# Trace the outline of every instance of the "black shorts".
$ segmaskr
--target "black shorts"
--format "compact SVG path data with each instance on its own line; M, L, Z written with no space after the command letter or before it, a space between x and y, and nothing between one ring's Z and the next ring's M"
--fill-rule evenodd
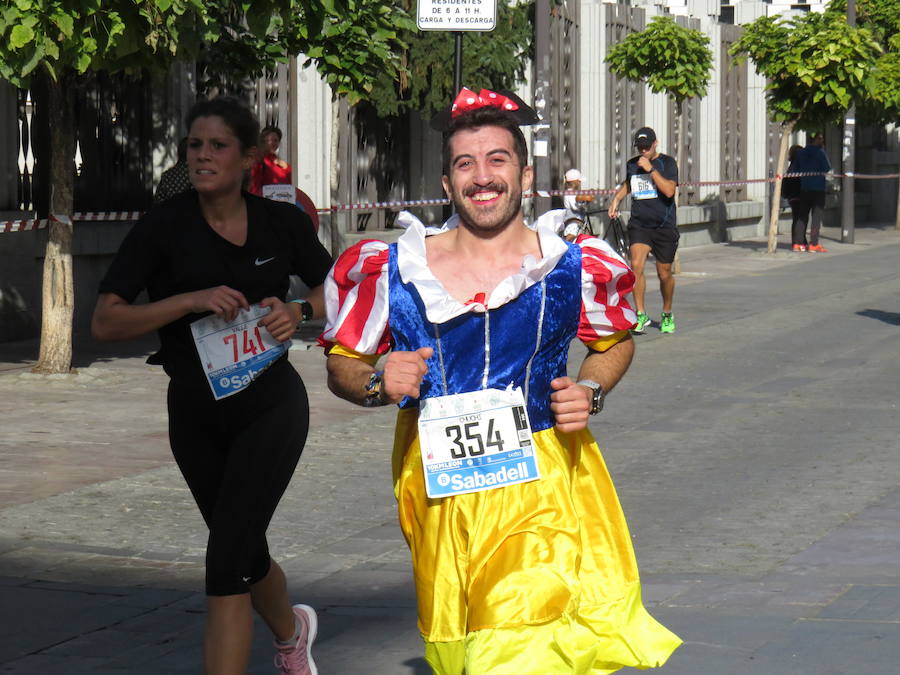
M644 244L650 247L653 255L657 262L665 264L673 263L680 236L678 229L674 227L646 228L629 223L628 230L630 244Z

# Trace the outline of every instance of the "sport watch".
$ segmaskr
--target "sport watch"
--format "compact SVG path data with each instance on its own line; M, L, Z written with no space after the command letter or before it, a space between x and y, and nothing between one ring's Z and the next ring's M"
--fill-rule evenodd
M590 415L595 415L602 411L604 403L605 392L600 384L591 380L580 380L575 384L585 386L592 390L591 405L589 412Z
M289 302L299 304L301 310L301 318L299 323L304 323L310 321L313 317L314 311L311 303L303 299L296 299Z
M365 387L366 394L363 402L363 406L368 407L374 407L384 405L384 400L382 399L383 375L383 371L375 371L370 375Z

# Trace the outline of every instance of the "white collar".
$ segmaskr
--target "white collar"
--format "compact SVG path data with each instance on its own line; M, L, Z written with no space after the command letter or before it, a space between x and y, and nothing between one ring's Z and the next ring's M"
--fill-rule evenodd
M440 324L468 312L482 312L499 307L514 299L534 284L543 280L556 266L568 249L567 245L548 225L539 221L529 226L537 232L543 257L538 261L533 255L526 255L523 259L520 271L502 280L492 292L486 303L461 303L451 296L427 266L425 237L448 231L459 225L459 216L455 214L440 227L427 227L411 214L406 220L407 231L398 239L397 246L398 269L403 283L413 283L424 303L427 318L431 323Z

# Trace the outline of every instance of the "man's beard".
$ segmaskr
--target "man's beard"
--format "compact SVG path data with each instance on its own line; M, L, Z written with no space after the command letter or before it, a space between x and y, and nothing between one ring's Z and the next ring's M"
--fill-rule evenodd
M454 197L454 204L460 218L461 224L478 236L488 236L499 233L506 229L521 210L522 195L521 186L509 187L499 183L495 183L487 186L470 187ZM475 206L467 199L468 195L485 190L497 191L499 195L498 202L493 208L487 208Z

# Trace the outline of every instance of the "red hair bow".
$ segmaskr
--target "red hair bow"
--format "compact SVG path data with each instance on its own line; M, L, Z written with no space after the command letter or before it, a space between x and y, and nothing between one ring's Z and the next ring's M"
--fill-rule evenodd
M486 107L494 107L506 111L515 111L519 109L518 103L505 96L486 89L481 89L480 93L476 94L467 88L463 87L458 94L451 107L450 116L455 117L465 112L476 109Z

